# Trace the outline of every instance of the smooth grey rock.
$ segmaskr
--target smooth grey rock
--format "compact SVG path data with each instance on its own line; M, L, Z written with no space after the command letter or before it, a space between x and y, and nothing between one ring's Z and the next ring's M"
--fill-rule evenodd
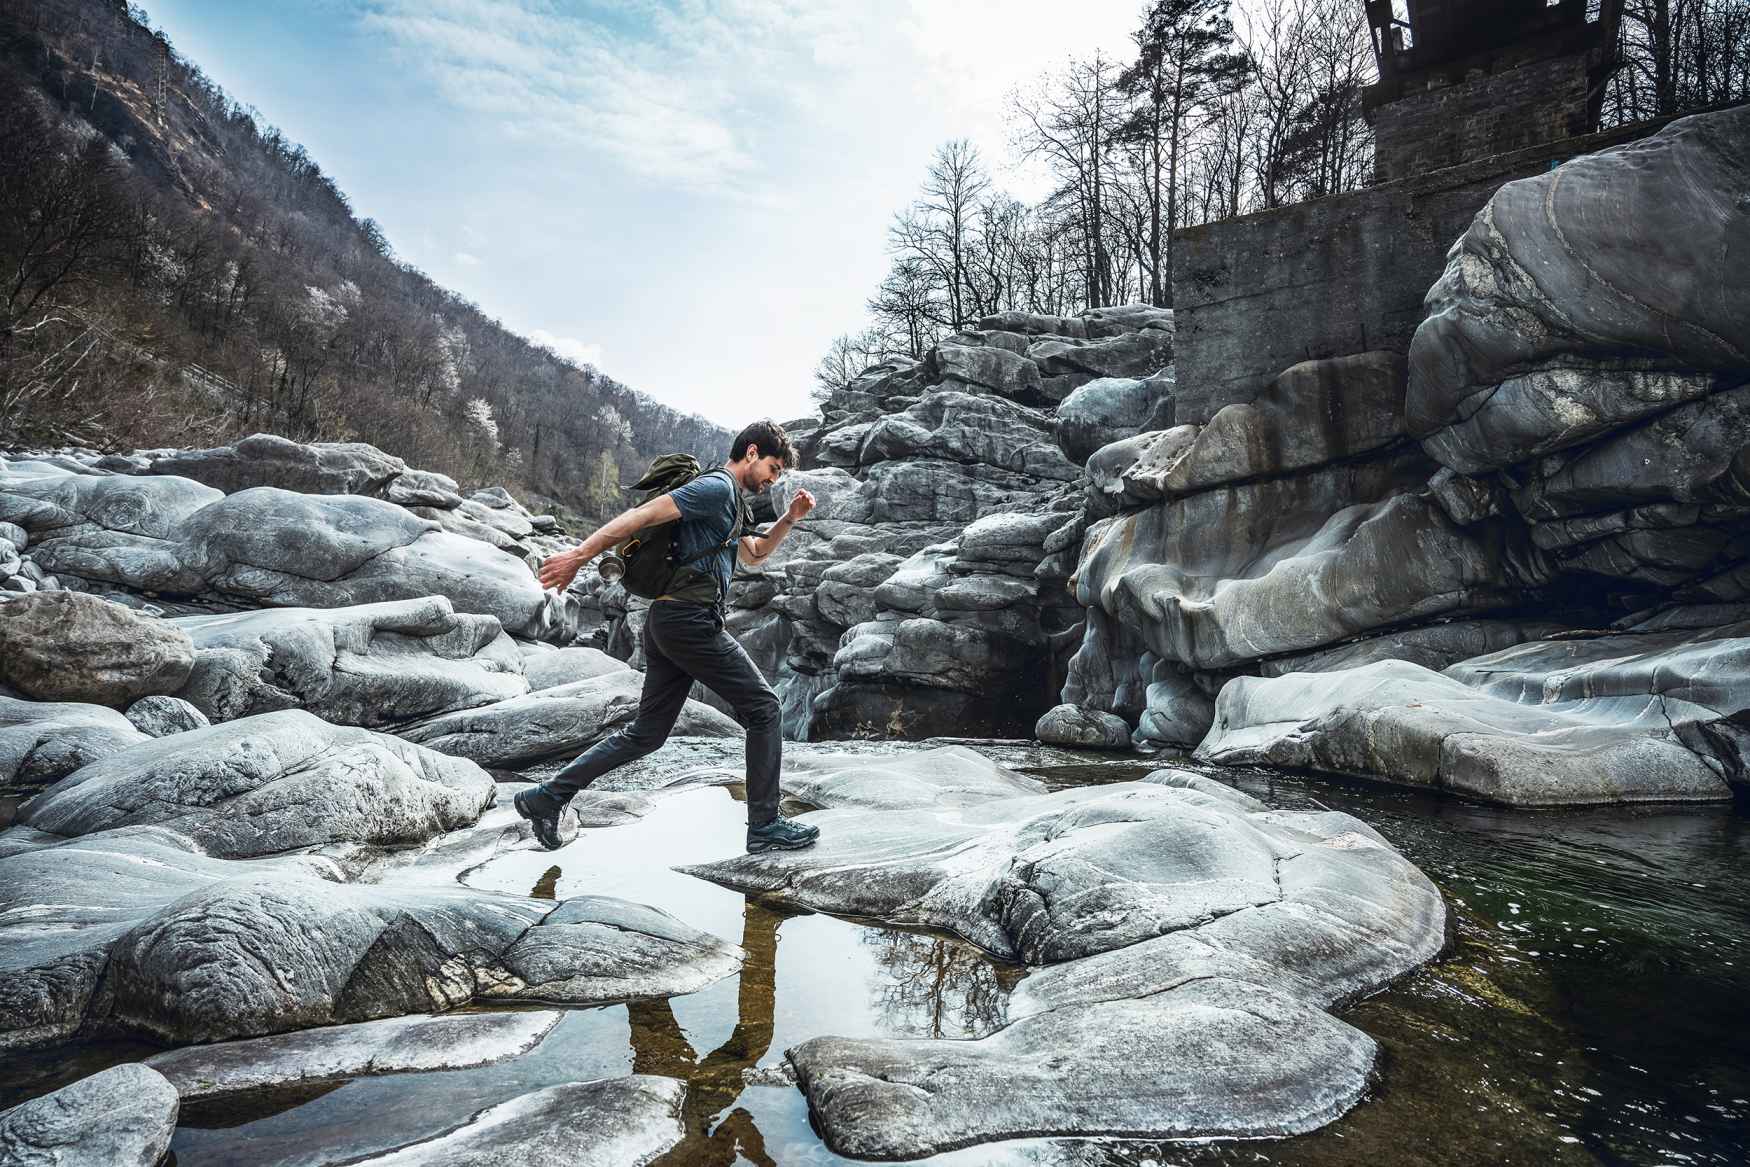
M0 1113L0 1162L10 1167L59 1167L64 1164L91 1167L155 1167L167 1152L181 1108L175 1089L157 1072L137 1064L124 1064L100 1072Z
M751 855L685 868L690 874L813 909L949 930L1000 956L1035 964L1076 959L1206 923L1219 916L1280 901L1276 865L1303 849L1306 832L1294 830L1295 819L1247 813L1223 799L1158 784L1123 783L1038 796L985 801L967 807L822 811L807 819L821 828L821 839L805 853Z
M408 1016L179 1049L155 1055L143 1063L169 1080L183 1100L204 1099L255 1090L381 1074L460 1069L504 1061L534 1049L565 1016L561 1011L520 1010L440 1016Z
M915 1158L1003 1138L1099 1135L1138 1138L1287 1136L1313 1130L1337 1118L1361 1100L1370 1080L1377 1048L1368 1036L1297 998L1244 982L1207 978L1146 999L1067 1007L1023 1020L978 1041L814 1039L786 1051L829 1148L840 1154L877 1159Z
M446 1134L367 1160L371 1167L549 1167L559 1160L577 1167L645 1167L680 1142L687 1132L682 1113L687 1088L680 1080L643 1075L551 1086L489 1107Z
M1085 339L1087 334L1085 321L1079 317L1065 317L1014 310L1008 310L981 318L976 326L982 331L1005 331L1033 335L1051 335L1080 339Z
M1513 492L1514 504L1524 516L1538 522L1665 503L1726 502L1740 514L1750 507L1750 387L1748 383L1678 407L1569 454L1549 455L1524 485Z
M858 456L859 464L867 466L879 461L923 457L962 463L978 463L1033 477L1067 481L1075 478L1078 470L1061 455L1053 439L1052 423L1045 415L998 398L948 391L935 392L902 412L881 417L869 427Z
M509 976L484 987L484 995L496 999L574 1003L676 996L695 992L739 971L745 956L739 947L689 926L662 910L603 896L582 896L566 900L519 939L500 958Z
M1701 371L1750 367L1750 266L1743 262L1746 219L1735 198L1750 184L1750 109L1738 108L1678 119L1649 138L1572 160L1547 173L1503 185L1453 247L1444 273L1427 295L1427 315L1411 343L1407 416L1413 432L1424 437L1475 414L1504 381L1529 369L1589 360L1646 357L1658 368ZM1500 408L1513 414L1512 429L1535 433L1538 396L1510 392Z
M0 696L0 784L28 789L46 787L83 766L148 739L126 717L109 707L86 704L38 702Z
M1144 380L1120 377L1101 377L1075 390L1057 407L1058 441L1069 461L1077 465L1085 464L1095 451L1111 442L1170 425L1171 380Z
M1072 374L1102 378L1151 376L1172 363L1174 332L1169 329L1147 328L1083 341L1043 338L1029 347L1026 354L1044 376L1051 377Z
M1258 661L1257 668L1261 676L1273 677L1291 673L1335 672L1384 660L1405 660L1438 672L1464 659L1485 655L1526 641L1542 639L1567 630L1564 624L1548 620L1462 620L1388 632L1332 648ZM1202 739L1201 732L1190 744Z
M1459 420L1424 437L1424 448L1442 464L1465 474L1479 474L1513 465L1545 453L1579 443L1711 392L1716 384L1714 374L1621 368L1601 361L1582 366L1556 366L1507 377Z
M183 538L189 555L213 590L248 603L287 607L333 607L436 595L447 596L458 611L493 615L511 633L538 631L544 601L539 584L522 560L438 529L389 502L357 496L312 496L262 486L230 495L189 517Z
M970 805L1001 798L1045 794L1045 784L1009 770L966 746L942 746L895 755L864 756L814 752L786 759L781 782L786 795L821 808L865 808L910 809Z
M210 723L206 716L195 706L180 698L168 696L147 696L136 701L125 710L126 719L147 737L160 738L207 727Z
M1408 662L1384 661L1335 673L1291 674L1272 679L1239 677L1225 685L1217 701L1215 724L1195 755L1201 760L1230 765L1273 765L1366 776L1407 785L1431 787L1511 805L1580 805L1615 802L1724 800L1731 797L1721 761L1685 742L1685 724L1704 725L1737 711L1738 699L1711 708L1688 699L1682 673L1665 674L1657 661L1631 657L1608 668L1624 678L1650 676L1674 686L1668 694L1651 685L1610 694L1526 705ZM1739 672L1742 640L1721 643L1714 666ZM1538 651L1524 644L1509 654Z
M475 821L494 800L496 787L490 776L470 762L365 730L331 726L302 711L281 711L138 744L83 767L20 808L19 823L68 838L124 826L161 825L187 836L208 854L229 858L256 857L334 841L387 845L420 842Z
M304 709L332 723L376 728L521 695L529 691L521 655L493 616L458 613L446 597L432 596L339 608L285 608L177 619L170 622L190 636L196 650L191 674L180 694L213 720L222 721L286 709Z
M883 552L871 552L828 567L822 574L814 592L816 609L822 617L845 628L875 619L877 613L876 588L885 582L904 561L901 557Z
M258 486L271 486L308 494L363 494L380 496L390 483L408 469L404 461L363 442L298 443L272 434L258 433L225 447L166 452L150 459L148 474L186 477L230 494Z
M551 758L574 755L635 717L644 681L643 673L623 669L483 706L444 714L396 730L401 737L439 752L494 767L513 767ZM685 736L733 736L741 731L735 721L700 701L688 700L672 732Z
M1402 355L1390 352L1374 352L1300 363L1280 374L1249 404L1230 404L1214 414L1163 479L1167 493L1190 494L1218 485L1280 475L1373 451L1406 438L1403 408L1406 368Z
M279 860L269 863L219 860L200 854L189 839L158 827L106 832L67 842L14 827L0 834L0 1049L34 1048L69 1039L85 1025L91 1011L107 1016L110 1001L96 992L107 976L111 946L134 925L183 897L223 880L258 873L269 879L304 878L325 889L322 879L338 877L338 870L328 860Z
M1076 577L1077 599L1137 633L1158 657L1200 669L1224 668L1258 658L1312 649L1393 625L1506 606L1517 599L1520 587L1539 583L1551 573L1522 534L1512 528L1458 528L1435 506L1414 494L1399 494L1418 459L1377 463L1345 463L1305 475L1215 489L1105 521L1090 529Z
M1047 712L1037 723L1034 736L1043 743L1070 747L1112 750L1127 750L1130 745L1130 727L1120 718L1110 713L1084 709L1071 704L1062 704Z
M966 386L1014 400L1035 404L1043 403L1039 395L1040 369L1028 358L995 346L968 346L944 343L929 350L925 357L926 366L937 379L951 385Z
M9 522L0 522L0 539L11 545L16 552L22 552L29 547L29 536L22 526Z
M186 634L164 622L148 618L94 596L70 592L44 592L0 604L0 682L31 698L45 701L80 702L124 708L142 696L173 693L188 679L194 652Z
M1213 721L1214 713L1213 701L1196 684L1184 669L1169 662L1161 661L1153 665L1145 691L1145 706L1139 718L1134 739L1139 746L1165 746L1191 748L1203 739Z
M599 649L573 646L541 654L524 660L523 671L529 690L535 692L554 688L579 681L587 680L624 669L625 664Z

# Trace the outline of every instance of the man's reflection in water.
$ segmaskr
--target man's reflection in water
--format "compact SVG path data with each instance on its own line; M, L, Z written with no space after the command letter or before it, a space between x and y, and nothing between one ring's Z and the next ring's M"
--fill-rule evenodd
M796 913L746 900L741 944L747 955L739 981L737 1025L722 1045L701 1059L684 1034L667 999L629 1003L634 1074L650 1074L682 1079L688 1084L684 1118L687 1134L681 1143L655 1163L669 1167L735 1164L738 1156L762 1167L773 1164L750 1112L736 1107L713 1126L713 1120L738 1099L744 1088L743 1071L755 1067L771 1046L774 1026L777 931L783 920Z

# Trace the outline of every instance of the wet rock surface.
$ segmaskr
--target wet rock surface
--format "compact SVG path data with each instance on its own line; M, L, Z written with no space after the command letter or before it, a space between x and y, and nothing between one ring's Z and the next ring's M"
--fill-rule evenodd
M364 1075L457 1069L513 1058L537 1046L561 1020L561 1012L543 1010L393 1018L237 1041L185 1047L151 1057L145 1064L168 1079L184 1101L296 1084L348 1079Z
M450 1133L366 1161L381 1167L468 1167L488 1163L512 1167L538 1167L553 1163L557 1148L563 1147L566 1161L585 1167L644 1167L683 1138L682 1107L685 1086L673 1079L643 1075L549 1087L481 1111Z

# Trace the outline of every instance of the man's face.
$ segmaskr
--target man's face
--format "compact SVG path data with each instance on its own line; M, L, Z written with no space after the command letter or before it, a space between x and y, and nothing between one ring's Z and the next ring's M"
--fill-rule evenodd
M781 457L775 456L755 457L746 482L747 488L756 493L763 493L782 476L784 468Z

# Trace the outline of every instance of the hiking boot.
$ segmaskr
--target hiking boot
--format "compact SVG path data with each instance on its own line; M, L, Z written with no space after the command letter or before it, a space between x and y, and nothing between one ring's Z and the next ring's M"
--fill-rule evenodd
M746 847L748 852L755 853L773 850L792 850L806 848L813 845L819 836L819 828L780 816L768 823L748 827Z
M543 848L550 851L559 849L565 844L560 836L559 823L559 812L542 812L536 809L530 796L534 790L523 790L513 796L513 805L518 815L530 822L535 838Z

